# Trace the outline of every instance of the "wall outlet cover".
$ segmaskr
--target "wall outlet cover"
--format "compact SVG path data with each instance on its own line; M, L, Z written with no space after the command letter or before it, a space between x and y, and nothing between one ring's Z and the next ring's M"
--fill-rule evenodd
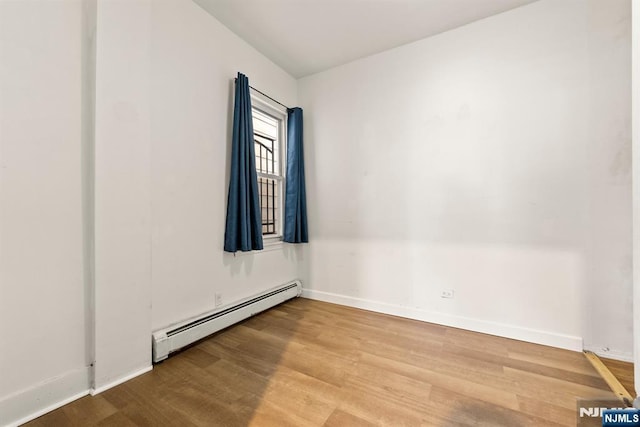
M454 290L442 290L441 293L441 298L454 298Z

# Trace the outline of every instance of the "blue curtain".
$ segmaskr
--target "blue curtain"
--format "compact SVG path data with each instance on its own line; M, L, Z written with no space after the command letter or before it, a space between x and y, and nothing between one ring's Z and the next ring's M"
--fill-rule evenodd
M288 109L287 162L286 190L284 220L284 232L283 241L291 243L308 243L308 237L306 199L303 141L303 110L299 107Z
M255 154L249 82L245 75L238 73L235 89L235 99L233 125L232 150L225 234L224 250L228 252L259 250L263 248L261 217L255 160Z

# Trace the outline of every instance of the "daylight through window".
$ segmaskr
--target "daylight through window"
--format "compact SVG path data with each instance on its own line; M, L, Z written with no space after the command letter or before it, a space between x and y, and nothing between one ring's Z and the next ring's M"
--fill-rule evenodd
M254 106L253 111L253 120L256 167L258 179L258 186L262 220L262 229L263 235L276 237L281 235L282 189L283 179L282 170L281 151L283 128L283 118L276 117Z

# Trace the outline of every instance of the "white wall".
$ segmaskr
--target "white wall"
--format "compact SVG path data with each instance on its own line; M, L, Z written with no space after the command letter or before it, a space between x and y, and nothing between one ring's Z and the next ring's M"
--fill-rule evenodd
M634 320L634 360L635 366L640 366L640 191L640 136L640 5L636 2L632 6L632 123L632 143L633 147L632 154L633 208L633 281L634 285L633 298ZM635 390L640 390L640 369L634 369ZM640 401L636 400L635 406L640 408Z
M97 392L151 367L151 258L150 235L150 99L149 85L151 0L98 0L97 5L94 180L95 192L94 258L95 262L95 332L94 336L95 360L93 387Z
M579 350L584 345L597 350L608 346L611 357L631 357L630 124L629 1L542 1L424 40L363 59L299 80L299 99L306 113L306 153L311 234L307 296ZM440 299L441 290L454 289L455 299Z
M95 162L95 388L99 391L150 367L150 339L151 331L215 308L215 293L221 293L225 304L299 277L300 250L284 247L262 253L234 256L222 252L225 217L233 78L238 70L247 73L252 84L295 106L296 81L242 41L193 2L178 0L139 1L133 5L128 1L99 1L97 7Z
M0 353L0 423L26 420L90 391L98 392L150 368L152 330L214 308L214 293L221 293L225 304L300 276L303 254L301 248L278 247L256 254L234 256L222 252L227 185L233 79L238 70L247 74L253 84L292 106L296 104L296 81L229 31L192 1L71 0L67 1L0 1L0 209L0 332L4 338Z
M88 390L85 318L85 288L83 278L83 245L81 179L81 79L82 57L81 28L82 6L79 0L38 2L14 0L0 2L0 337L0 425L59 402L59 396L70 397Z
M588 223L589 235L586 247L587 261L585 347L604 355L632 361L633 347L633 317L632 296L633 292L632 253L631 128L631 1L623 0L606 1L600 0L591 0L587 3L588 47L589 57L588 70L589 80L587 128L588 142Z
M150 83L151 105L152 271L153 300L152 319L154 330L215 308L215 293L221 293L225 304L281 284L299 276L298 266L303 256L301 249L287 246L266 252L234 255L223 252L223 246L230 148L233 92L233 79L238 71L248 75L251 85L292 107L296 105L296 81L290 76L265 58L193 2L175 0L157 0L152 6L151 78Z

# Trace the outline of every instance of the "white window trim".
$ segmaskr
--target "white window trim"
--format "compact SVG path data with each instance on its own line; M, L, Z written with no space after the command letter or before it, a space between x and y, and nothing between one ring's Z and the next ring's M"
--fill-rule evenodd
M286 108L258 94L251 92L251 101L252 107L276 118L279 119L280 126L279 157L278 159L281 171L281 176L275 176L270 174L258 173L258 175L277 179L281 182L279 194L279 198L281 205L278 215L278 222L277 233L273 235L263 235L263 243L264 247L263 251L267 251L281 248L284 245L283 236L285 198L286 168L287 134L287 117L288 113Z

